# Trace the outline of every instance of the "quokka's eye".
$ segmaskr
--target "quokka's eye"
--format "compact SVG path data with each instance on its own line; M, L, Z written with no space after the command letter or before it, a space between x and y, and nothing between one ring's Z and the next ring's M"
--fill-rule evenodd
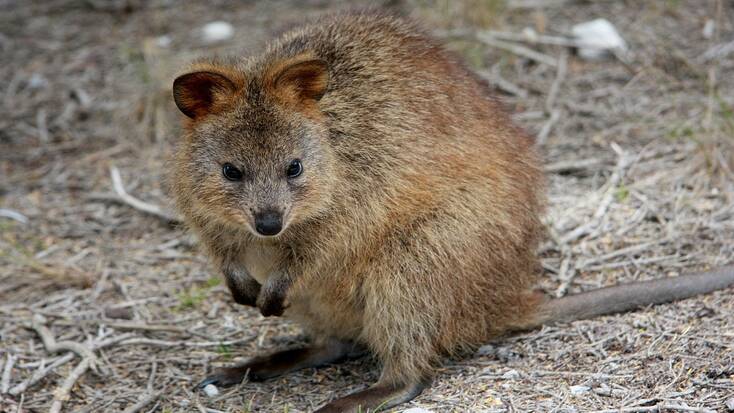
M243 177L243 173L237 168L233 165L229 163L225 163L222 167L222 172L225 178L231 181L240 181Z
M295 178L301 175L303 171L303 167L301 161L298 159L294 159L289 165L286 171L287 177L290 178Z

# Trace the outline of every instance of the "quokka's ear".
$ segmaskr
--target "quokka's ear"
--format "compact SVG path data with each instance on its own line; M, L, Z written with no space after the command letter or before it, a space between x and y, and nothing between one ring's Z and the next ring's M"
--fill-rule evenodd
M266 81L271 91L278 97L287 102L301 104L317 101L323 96L327 89L329 78L327 62L306 55L289 59L273 67L266 75Z
M175 79L173 83L173 96L176 104L183 114L193 119L197 119L211 113L215 112L229 102L238 89L237 84L228 75L211 70L202 70L188 73L180 76Z

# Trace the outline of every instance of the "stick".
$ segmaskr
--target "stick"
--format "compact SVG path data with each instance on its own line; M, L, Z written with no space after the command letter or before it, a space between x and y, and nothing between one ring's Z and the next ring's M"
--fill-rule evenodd
M63 356L47 367L42 367L28 379L15 386L9 390L8 395L16 396L25 392L30 387L34 385L43 379L52 371L56 368L70 361L75 357L74 353L68 353ZM94 350L102 349L132 337L135 335L128 333L102 341L93 343L90 347Z
M46 113L45 109L41 109L37 112L36 121L39 139L44 144L49 142L50 140L49 132L47 126Z
M34 315L31 327L34 329L41 339L47 351L51 353L55 353L63 351L72 351L82 358L90 360L90 367L96 371L97 359L94 353L86 346L80 343L69 341L63 341L57 342L48 328L42 324L43 320L43 317L39 315Z
M618 160L616 168L607 182L605 192L594 215L590 221L577 227L560 238L561 244L565 244L573 241L589 233L600 224L601 220L606 213L614 198L615 191L624 174L625 169L632 163L632 156L625 154L614 142L612 146L618 155Z
M148 405L156 400L160 397L161 393L160 391L153 393L148 393L137 402L129 407L122 412L125 413L135 413L139 411Z
M567 65L568 55L566 51L564 50L559 58L556 76L552 84L545 103L545 108L547 113L552 113L557 96L561 85L565 79L567 71Z
M653 406L637 407L630 407L615 409L600 410L591 412L592 413L636 413L653 412L674 411L687 412L710 413L717 413L713 410L705 408L698 408L680 405L664 403Z
M153 339L143 338L142 337L132 338L125 340L120 343L122 345L152 345L164 347L175 347L179 346L188 347L211 347L223 345L225 346L247 342L254 340L257 336L252 336L241 339L220 341L206 341L202 342L180 341L170 341Z
M185 328L175 326L155 324L147 324L134 322L114 321L110 321L98 319L87 319L85 320L74 321L66 320L59 320L54 322L56 325L77 326L80 324L103 324L111 328L122 330L160 331L189 334Z
M486 44L493 47L508 51L515 54L543 64L553 67L558 67L558 61L553 57L536 51L521 45L519 45L499 40L483 32L479 32L475 34L477 39Z
M11 377L12 369L15 361L15 357L8 352L2 375L2 379L0 381L0 393L4 394L8 393L9 385Z
M551 112L550 118L546 121L538 134L536 141L536 145L541 146L545 143L553 127L557 122L560 119L561 111L556 109Z
M69 393L76 382L90 367L94 365L96 357L95 359L89 358L85 358L74 368L70 374L64 381L62 385L54 391L54 398L48 413L60 413L63 402L69 399Z
M569 173L583 170L600 165L603 161L597 158L590 158L586 159L561 161L546 165L544 169L546 173Z
M28 224L29 220L26 216L16 211L8 209L0 208L0 217L2 217L14 220L23 224Z
M159 217L169 223L174 223L181 222L179 218L165 211L159 206L142 201L128 194L124 187L119 171L115 166L110 166L110 174L113 184L113 188L120 201L140 211Z
M515 84L501 77L497 71L480 70L475 72L492 85L505 92L511 94L520 98L527 98L528 92Z

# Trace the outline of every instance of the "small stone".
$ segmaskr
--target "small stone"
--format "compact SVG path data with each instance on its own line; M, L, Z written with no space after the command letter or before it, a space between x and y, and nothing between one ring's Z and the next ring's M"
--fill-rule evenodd
M709 18L706 22L702 31L702 34L705 39L710 39L713 37L715 30L716 26L714 20Z
M529 27L525 27L521 32L523 36L527 41L532 43L537 42L538 38L538 34L533 28Z
M597 19L572 26L572 32L580 46L579 51L579 56L585 59L593 60L602 58L614 51L623 52L627 50L627 45L614 26L607 19Z
M215 385L211 384L207 384L203 389L204 393L209 397L214 397L218 395L219 393L218 389Z
M406 410L403 411L403 413L434 413L430 410L418 407L413 407L415 408L410 408Z
M725 405L729 412L734 412L734 397L732 397L725 402Z
M579 385L574 385L569 388L570 391L572 395L580 395L585 393L589 391L591 387L587 386Z
M208 43L212 43L224 41L229 39L233 36L234 32L234 28L230 23L222 21L215 21L207 24L202 27L201 31L204 42Z
M515 380L520 378L520 373L516 370L513 369L508 371L502 375L502 379L509 380Z
M134 313L132 309L128 307L108 307L104 309L104 316L111 319L121 319L130 320L134 318Z
M156 38L156 44L157 46L162 48L166 48L170 46L172 42L172 40L171 36L167 35L163 35Z
M28 88L33 89L40 89L48 85L48 80L42 75L37 73L33 73L28 80Z

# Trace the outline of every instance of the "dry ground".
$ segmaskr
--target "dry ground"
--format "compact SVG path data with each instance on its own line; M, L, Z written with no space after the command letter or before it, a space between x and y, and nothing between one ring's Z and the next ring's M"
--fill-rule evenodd
M0 216L0 390L0 411L47 411L57 395L66 411L305 411L376 379L376 365L368 360L303 372L260 384L245 383L212 399L191 390L212 366L302 340L297 327L235 305L185 231L114 200L109 169L116 165L129 192L151 203L170 207L161 179L176 132L177 114L168 90L174 72L193 56L217 53L256 53L268 37L306 19L346 6L338 1L277 2L188 2L128 0L10 1L0 1L0 208L21 212L29 222ZM551 294L580 291L614 283L659 277L731 263L734 257L734 9L732 1L600 1L548 0L542 8L525 7L542 1L413 1L385 1L393 10L419 18L490 79L522 125L542 137L550 182L549 237L542 249L545 271L540 285ZM734 395L734 302L730 290L628 314L548 328L488 345L472 358L447 362L431 388L409 404L438 412L455 411L726 411L725 402ZM475 39L473 32L488 29L519 34L525 26L550 35L568 34L573 24L597 17L612 20L629 44L632 54L599 62L585 62L558 45L525 44L565 65L565 72ZM85 345L96 353L98 372L85 371L75 383L66 383L83 362L67 350L51 353L38 334ZM234 39L217 45L203 45L196 29L206 22L223 19L236 26ZM709 39L702 34L707 21L716 23ZM72 384L67 398L59 390ZM168 35L169 45L155 40Z

